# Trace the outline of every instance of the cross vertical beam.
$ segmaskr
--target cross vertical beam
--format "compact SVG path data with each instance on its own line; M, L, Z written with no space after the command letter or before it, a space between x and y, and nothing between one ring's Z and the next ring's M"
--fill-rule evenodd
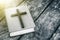
M21 14L17 8L17 14L13 14L11 17L19 16L17 17L19 18L22 28L24 28L24 24L22 20L21 16L27 14L26 12L22 12Z

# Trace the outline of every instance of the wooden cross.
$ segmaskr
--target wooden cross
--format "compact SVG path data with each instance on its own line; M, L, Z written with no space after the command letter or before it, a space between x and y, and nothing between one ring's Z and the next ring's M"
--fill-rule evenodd
M13 14L11 17L19 16L17 17L19 18L22 28L24 28L24 24L22 20L21 16L27 14L26 12L22 12L21 14L17 8L17 14Z

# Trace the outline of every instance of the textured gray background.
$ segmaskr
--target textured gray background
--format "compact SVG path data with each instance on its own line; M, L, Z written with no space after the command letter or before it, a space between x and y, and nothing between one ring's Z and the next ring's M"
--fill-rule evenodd
M28 7L31 9L29 9L33 18L36 25L35 30L35 32L22 35L23 36L11 37L13 38L9 37L9 35L8 29L7 26L5 18L1 23L0 21L0 40L60 40L60 26L59 28L60 24L60 0L29 0L25 2L29 3L28 4ZM3 16L4 16L4 15L3 14Z

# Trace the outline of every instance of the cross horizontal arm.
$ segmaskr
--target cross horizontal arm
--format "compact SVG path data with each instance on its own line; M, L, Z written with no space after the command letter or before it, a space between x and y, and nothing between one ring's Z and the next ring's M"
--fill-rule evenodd
M22 15L28 14L25 12L21 12L23 13L19 13L20 17ZM13 14L12 16L11 14L11 17L18 16L18 14Z

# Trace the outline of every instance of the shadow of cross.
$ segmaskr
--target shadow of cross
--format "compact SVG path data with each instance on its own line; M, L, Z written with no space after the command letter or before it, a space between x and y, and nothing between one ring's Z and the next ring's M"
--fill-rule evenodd
M18 16L19 19L21 24L22 28L24 28L24 24L21 17L22 15L26 15L28 13L24 12L20 13L18 9L17 10L17 14L14 14L10 16L13 17Z

